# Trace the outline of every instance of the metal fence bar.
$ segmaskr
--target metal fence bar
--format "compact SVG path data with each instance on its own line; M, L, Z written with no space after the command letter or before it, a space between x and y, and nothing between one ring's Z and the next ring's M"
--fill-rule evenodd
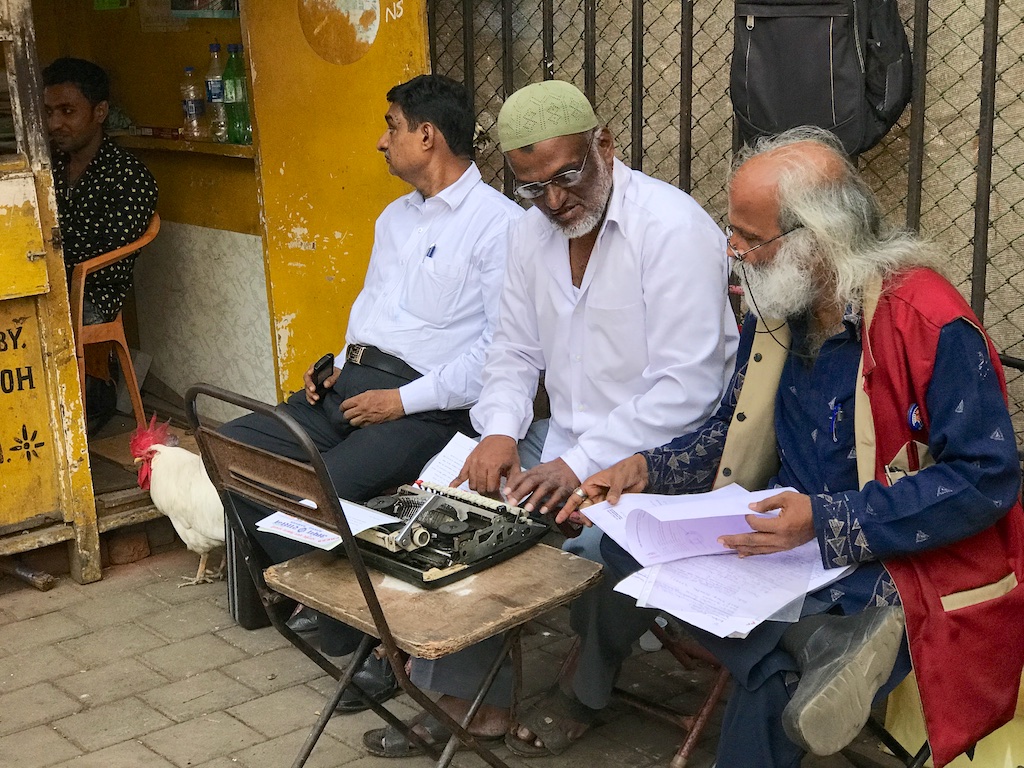
M554 17L553 0L543 0L542 7L542 21L543 61L543 80L549 80L554 79Z
M437 43L437 36L436 32L437 28L437 4L436 0L428 0L427 5L427 23L429 52L430 68L432 73L438 72Z
M682 0L682 11L680 27L680 116L679 174L678 185L681 189L689 193L691 189L692 146L693 88L693 0Z
M464 71L463 82L470 94L475 94L475 73L476 69L475 62L475 46L473 0L463 0L462 6L463 22L462 26Z
M596 39L597 15L596 0L584 0L584 92L592 104L596 103Z
M986 0L984 22L982 61L982 84L980 94L980 110L978 136L977 184L975 202L974 242L971 293L971 306L978 318L983 324L987 292L987 281L989 217L991 193L993 142L995 111L995 94L999 0Z
M632 7L632 67L631 90L631 167L640 171L643 166L643 111L644 81L644 43L643 0L633 0Z
M923 174L927 63L928 33L929 17L928 0L915 0L914 21L914 40L912 70L913 86L911 106L911 121L909 129L910 147L908 162L908 187L906 211L906 226L916 231L920 229Z
M502 100L506 99L514 90L514 69L515 63L513 57L513 19L514 5L513 0L502 0L502 16L501 20L502 42L502 79L503 89ZM508 162L503 160L503 191L508 196L512 196L514 177Z

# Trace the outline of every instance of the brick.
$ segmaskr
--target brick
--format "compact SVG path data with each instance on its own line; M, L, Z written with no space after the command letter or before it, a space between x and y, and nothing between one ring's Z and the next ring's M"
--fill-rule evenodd
M223 712L194 719L142 737L143 743L158 754L181 768L238 752L264 740L258 733Z
M247 768L238 758L230 757L220 757L211 761L202 763L202 764L194 768Z
M308 734L308 727L249 748L234 755L247 768L266 768L266 766L278 766L291 765ZM334 739L326 734L322 734L306 764L307 768L332 768L352 762L364 754ZM415 763L402 760L402 768L419 768ZM426 765L433 765L434 761L430 760Z
M44 682L0 696L0 735L5 735L66 716L80 709L80 704L60 691L49 683Z
M96 629L131 622L141 616L166 609L166 604L138 590L132 589L106 592L71 605L62 612L72 616L91 629Z
M228 713L268 737L278 737L302 728L308 729L316 719L325 702L325 698L305 685L297 685L231 708Z
M165 641L143 627L135 625L123 625L102 628L84 636L61 642L58 647L72 655L86 667L99 667L120 659L126 659L164 645Z
M138 589L157 580L157 576L146 567L134 567L135 563L127 565L103 567L101 580L80 587L84 596L94 599L106 594L117 593L133 589ZM101 536L101 547L105 540ZM142 561L143 565L149 561Z
M201 600L187 604L168 607L141 618L140 622L168 640L180 640L229 627L235 623L230 614L208 601Z
M31 729L14 733L0 739L0 765L22 768L42 768L78 755L80 751L77 747L63 738L49 726L42 725Z
M58 765L52 768L142 768L174 768L173 764L160 757L136 740L130 740L74 759Z
M0 645L13 654L26 649L45 645L85 634L88 630L79 622L63 613L54 612L16 622L0 627Z
M197 600L214 598L223 593L226 588L225 582L217 582L184 586L180 586L186 578L192 579L196 574L200 556L186 551L189 560L178 568L174 569L167 575L145 586L145 591L157 599L172 605L193 602ZM217 564L214 560L209 566L210 569L215 568Z
M3 596L3 607L6 612L20 620L43 615L58 611L83 599L82 587L68 579L64 579L53 589L43 592L19 582L13 583L16 588Z
M242 661L223 668L223 672L246 685L264 694L290 687L297 683L309 681L324 674L322 670L298 650L292 647L288 647Z
M181 722L253 700L262 701L254 691L218 671L209 671L149 691L141 696L145 701L175 721Z
M165 517L161 517L154 520L148 521L143 525L148 538L151 550L157 551L172 546L179 549L181 545L177 538L170 519Z
M107 536L107 557L110 565L122 565L136 562L150 556L149 541L144 531L118 531Z
M247 630L235 624L216 632L217 636L250 655L260 654L286 647L290 647L290 643L273 627L267 627L255 630Z
M8 656L0 660L0 695L29 685L76 673L79 668L77 664L56 648L50 645Z
M178 680L229 664L243 657L243 653L226 642L211 634L206 634L161 647L141 655L140 659L149 666L170 679Z
M140 693L165 685L168 680L135 659L128 658L96 668L84 670L75 674L54 681L55 685L87 706L97 706Z
M171 725L172 721L138 699L128 698L85 710L56 722L54 726L65 736L88 751L95 751L127 740L136 738Z

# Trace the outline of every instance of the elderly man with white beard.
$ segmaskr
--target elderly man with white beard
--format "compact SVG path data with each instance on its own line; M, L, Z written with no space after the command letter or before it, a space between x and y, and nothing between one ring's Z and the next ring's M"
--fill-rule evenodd
M1024 660L1024 515L1019 502L1020 470L998 354L960 293L935 271L939 249L910 233L885 227L874 197L828 132L804 127L765 141L740 156L729 184L728 252L753 313L744 324L732 385L715 415L699 429L656 449L635 454L581 484L588 497L616 502L623 492L695 493L736 482L748 488L794 487L751 506L750 533L720 537L720 544L744 557L783 551L814 541L826 569L857 565L854 572L806 597L799 622L765 622L743 639L721 639L691 627L692 634L727 666L736 681L723 719L717 766L732 768L795 768L806 751L829 755L845 747L864 726L873 704L911 671L911 657L935 764L941 767L1013 717ZM525 721L510 737L509 746L522 753L556 752L581 735L608 698L619 666L652 617L610 586L639 565L607 537L600 548L611 572L604 587L584 598L588 619L581 643L599 646L602 663L576 668L572 696L561 718ZM581 515L574 497L558 512L561 519Z

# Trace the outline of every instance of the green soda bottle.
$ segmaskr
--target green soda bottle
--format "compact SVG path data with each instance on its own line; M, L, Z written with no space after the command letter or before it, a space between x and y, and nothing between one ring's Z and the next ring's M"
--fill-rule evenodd
M246 73L242 51L242 44L228 44L229 55L223 76L224 90L224 100L227 124L227 138L230 143L241 144L252 144L251 125L247 94Z

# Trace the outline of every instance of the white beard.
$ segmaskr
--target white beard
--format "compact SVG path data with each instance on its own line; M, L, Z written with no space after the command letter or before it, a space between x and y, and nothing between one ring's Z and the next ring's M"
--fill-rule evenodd
M769 264L761 265L748 264L742 261L735 261L732 269L744 291L750 311L762 319L785 319L797 316L810 308L815 298L814 281L810 257L800 247L784 241Z
M588 234L594 230L603 220L613 184L613 174L611 169L600 163L597 167L598 176L595 180L591 198L596 201L601 201L599 207L591 208L589 200L585 202L586 210L585 216L576 223L563 226L556 221L555 225L568 239L574 239Z

